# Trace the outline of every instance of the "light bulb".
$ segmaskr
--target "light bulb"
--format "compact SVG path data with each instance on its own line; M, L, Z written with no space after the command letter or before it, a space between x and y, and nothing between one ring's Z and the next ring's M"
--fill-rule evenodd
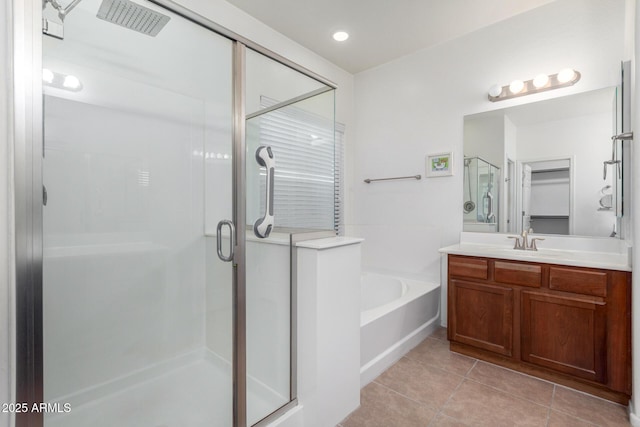
M549 81L549 76L545 74L540 74L533 79L533 84L535 88L539 89L545 86L546 86Z
M566 83L572 80L575 76L575 72L573 69L567 68L562 70L558 73L557 78L558 82L562 83Z
M524 82L521 80L515 80L510 83L509 88L509 89L512 94L516 94L520 93L523 90L524 86Z
M333 34L333 39L340 42L345 41L349 38L349 34L347 32L343 31L338 31Z
M50 84L53 82L54 78L54 74L51 70L44 68L42 70L42 77L43 81Z
M80 88L81 84L79 79L76 77L72 75L67 75L64 80L63 85L65 87L71 89L76 89Z
M497 84L493 84L489 89L489 95L493 97L498 97L502 92L502 87Z

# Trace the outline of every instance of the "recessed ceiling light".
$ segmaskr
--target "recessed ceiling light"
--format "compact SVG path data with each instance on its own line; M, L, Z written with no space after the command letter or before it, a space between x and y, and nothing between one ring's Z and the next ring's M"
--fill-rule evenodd
M337 31L339 32L335 32L333 35L334 40L341 42L346 40L349 38L349 34L346 32L342 31Z

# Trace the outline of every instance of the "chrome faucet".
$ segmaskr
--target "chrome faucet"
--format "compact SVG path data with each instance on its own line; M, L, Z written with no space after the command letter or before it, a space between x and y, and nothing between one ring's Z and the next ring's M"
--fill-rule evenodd
M529 242L529 235L533 233L533 229L530 228L528 231L526 230L521 233L522 241L520 241L520 236L508 236L508 238L515 239L514 250L523 250L538 251L536 241L545 240L544 238L540 238L536 237L532 238Z

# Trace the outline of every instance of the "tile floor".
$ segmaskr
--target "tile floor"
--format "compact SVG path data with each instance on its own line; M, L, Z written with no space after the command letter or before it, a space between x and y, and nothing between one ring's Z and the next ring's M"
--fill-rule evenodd
M557 427L629 426L627 407L606 401L598 398L468 357L450 352L445 329L440 328L361 391L361 407L340 423L338 427L459 427L466 426L479 427L526 426Z

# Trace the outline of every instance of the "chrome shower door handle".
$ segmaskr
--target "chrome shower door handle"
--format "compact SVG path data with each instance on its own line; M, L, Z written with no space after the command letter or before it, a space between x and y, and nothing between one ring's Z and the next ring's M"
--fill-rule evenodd
M265 211L264 216L260 218L255 222L253 227L256 237L261 238L267 238L272 230L274 225L274 215L273 211L274 193L274 185L275 161L271 147L267 146L260 146L256 151L255 156L257 163L261 166L265 167L266 171L266 178Z
M225 262L229 262L233 260L235 254L236 232L235 227L232 221L228 220L221 220L217 225L216 235L217 239L217 252L218 256L221 260ZM222 229L226 224L229 228L230 232L229 241L230 239L229 250L229 255L225 256L222 251Z

